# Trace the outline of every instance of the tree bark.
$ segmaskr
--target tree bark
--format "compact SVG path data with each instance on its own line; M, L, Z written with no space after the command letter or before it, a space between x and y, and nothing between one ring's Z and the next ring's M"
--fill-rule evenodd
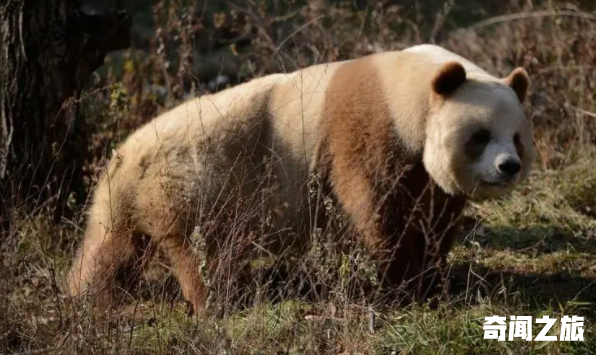
M87 138L83 119L75 120L77 98L85 82L94 70L103 64L105 55L108 51L129 47L131 19L126 13L112 12L100 15L89 15L81 12L79 0L2 0L0 4L0 183L1 189L0 214L7 218L8 207L35 207L50 198L54 199L56 215L61 215L67 196L74 190L79 200L84 198L81 170L84 154L87 148Z

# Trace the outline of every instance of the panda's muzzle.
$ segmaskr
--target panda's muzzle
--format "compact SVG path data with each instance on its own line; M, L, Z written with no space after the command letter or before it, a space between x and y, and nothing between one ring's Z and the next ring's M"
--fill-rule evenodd
M487 187L498 188L505 188L511 186L514 182L513 180L507 179L505 180L496 180L492 181L486 180L480 180L481 185L483 185Z
M500 173L501 174L509 177L513 177L518 173L520 172L521 168L521 164L518 160L514 159L507 159L507 160L499 164L497 167Z
M519 175L522 168L521 162L517 159L513 157L510 157L496 164L495 169L489 176L484 176L479 179L481 184L488 187L497 188L505 188L510 186L514 184L518 181Z

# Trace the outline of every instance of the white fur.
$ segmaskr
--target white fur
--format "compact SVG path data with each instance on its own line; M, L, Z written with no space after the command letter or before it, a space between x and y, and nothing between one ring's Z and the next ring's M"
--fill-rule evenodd
M463 65L469 78L473 78L489 80L494 80L494 77L478 66L465 58L459 55L449 51L439 46L428 44L424 44L418 45L406 49L402 52L423 54L430 61L437 64L442 64L451 61L456 61Z

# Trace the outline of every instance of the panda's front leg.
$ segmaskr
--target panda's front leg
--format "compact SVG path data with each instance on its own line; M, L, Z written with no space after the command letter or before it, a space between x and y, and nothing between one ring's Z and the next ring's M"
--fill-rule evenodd
M358 228L363 239L363 241L369 252L375 259L379 269L378 272L380 284L384 289L396 295L407 296L408 299L417 300L421 300L423 292L420 292L424 286L427 274L424 269L423 256L417 234L411 233L407 228L404 230L395 229L390 231L380 222ZM374 228L366 228L371 226L374 225Z
M358 235L359 240L374 259L378 266L378 279L382 288L386 290L397 291L411 290L414 282L421 275L421 254L417 251L418 247L407 231L399 231L386 223L388 219L395 219L399 211L388 212L391 207L386 198L379 198L379 193L369 178L359 169L350 169L347 173L345 168L330 171L330 179L333 192Z

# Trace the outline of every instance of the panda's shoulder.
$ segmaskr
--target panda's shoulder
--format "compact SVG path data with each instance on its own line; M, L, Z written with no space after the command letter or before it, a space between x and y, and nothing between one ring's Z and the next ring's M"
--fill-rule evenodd
M458 54L452 52L443 47L431 44L421 44L404 49L402 52L409 54L413 54L425 57L426 61L431 63L438 64L454 61L461 63L465 68L467 73L482 80L492 81L496 79L485 70L470 60Z

